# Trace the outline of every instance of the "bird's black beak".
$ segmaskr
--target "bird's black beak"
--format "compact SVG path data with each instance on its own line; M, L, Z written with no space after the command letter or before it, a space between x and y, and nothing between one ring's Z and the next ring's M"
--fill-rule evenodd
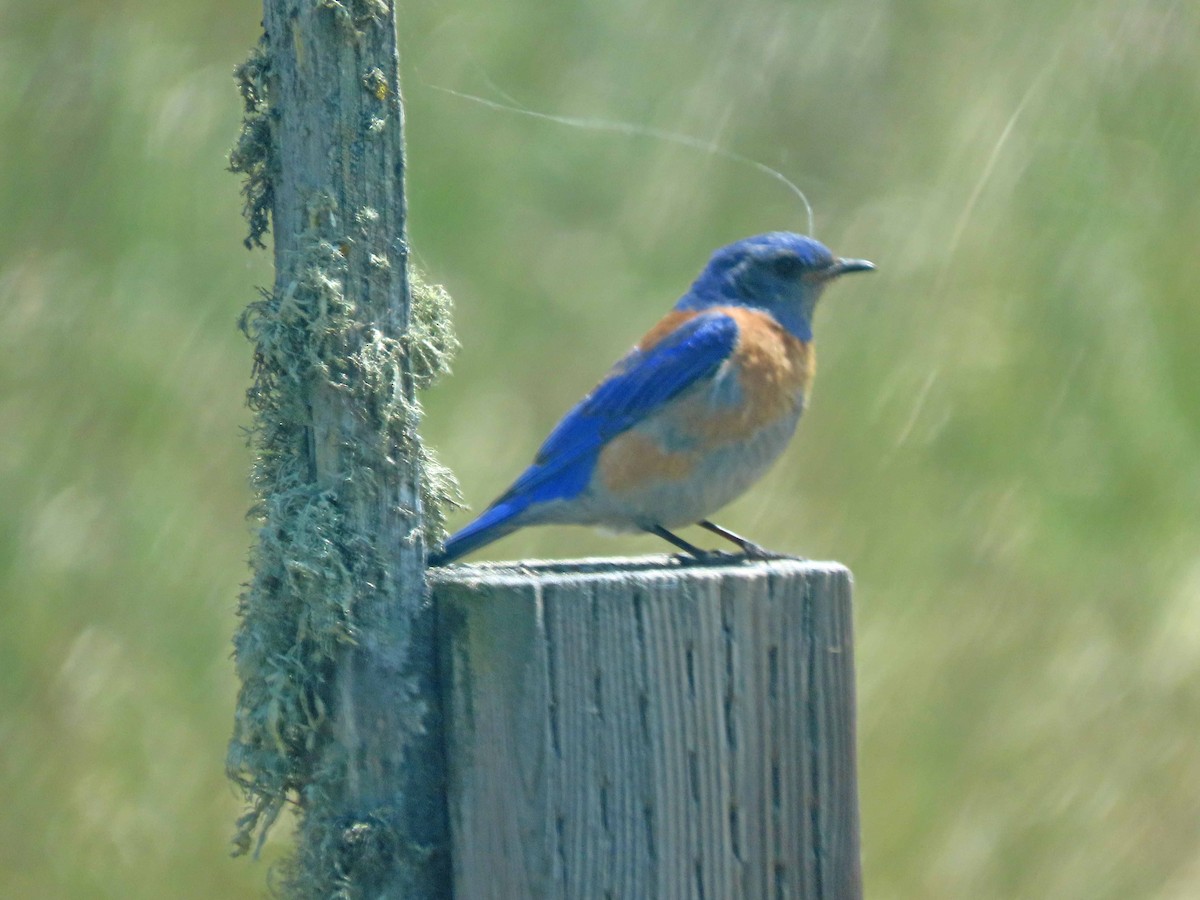
M826 277L830 279L838 277L844 274L855 272L874 271L877 267L870 261L863 259L856 259L838 258L826 271Z

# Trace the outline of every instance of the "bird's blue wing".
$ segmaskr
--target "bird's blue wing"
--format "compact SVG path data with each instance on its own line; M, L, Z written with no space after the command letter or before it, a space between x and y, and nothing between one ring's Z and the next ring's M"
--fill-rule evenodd
M729 315L709 311L687 321L647 350L636 348L620 361L603 381L558 424L541 447L533 464L496 503L520 496L532 502L573 496L586 486L599 453L607 441L638 423L700 380L712 376L732 353L738 338L738 325Z
M587 486L604 443L634 425L701 380L712 377L734 350L739 335L736 321L718 312L696 314L647 350L635 348L615 366L605 379L557 425L540 449L535 460L513 485L475 520L447 540L443 549L430 555L431 565L444 565L483 546L520 527L527 511L538 503L574 497Z

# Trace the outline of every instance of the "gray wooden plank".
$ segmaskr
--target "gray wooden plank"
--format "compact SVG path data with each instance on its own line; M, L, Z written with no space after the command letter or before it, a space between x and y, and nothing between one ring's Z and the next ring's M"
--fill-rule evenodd
M455 892L461 897L668 898L853 898L861 896L854 733L850 574L839 565L786 560L711 566L681 566L665 557L461 566L430 573L442 630Z

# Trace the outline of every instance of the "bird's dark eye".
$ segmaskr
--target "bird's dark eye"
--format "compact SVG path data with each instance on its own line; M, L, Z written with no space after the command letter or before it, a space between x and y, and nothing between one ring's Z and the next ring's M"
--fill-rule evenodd
M798 257L791 255L786 255L775 258L771 263L771 267L775 274L782 278L789 279L797 278L802 272L804 268L804 264Z

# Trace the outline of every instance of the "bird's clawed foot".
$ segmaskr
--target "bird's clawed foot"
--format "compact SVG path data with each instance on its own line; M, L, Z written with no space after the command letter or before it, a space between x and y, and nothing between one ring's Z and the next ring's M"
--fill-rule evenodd
M709 520L703 520L696 524L728 540L738 546L746 559L761 560L768 560L790 558L786 555L769 550Z
M644 529L665 540L683 552L676 557L682 562L706 565L716 565L749 560L770 560L783 559L792 557L769 550L708 520L704 520L696 524L736 544L741 552L733 552L703 549L684 540L662 526L652 526Z
M699 549L697 553L679 553L674 556L681 565L698 566L712 566L733 565L749 561L752 558L743 553L718 550Z
M749 560L776 560L790 558L788 555L769 550L754 543L747 541L744 545L740 545L742 552L738 555Z

